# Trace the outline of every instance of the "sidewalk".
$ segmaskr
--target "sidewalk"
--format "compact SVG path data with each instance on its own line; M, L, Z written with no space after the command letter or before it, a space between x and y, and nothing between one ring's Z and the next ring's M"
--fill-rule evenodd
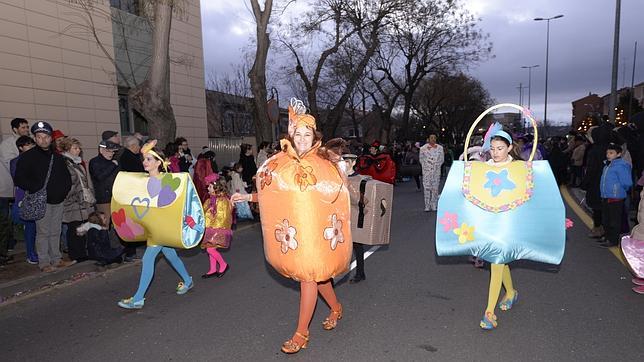
M37 295L51 289L70 285L82 280L92 279L100 276L104 276L118 270L134 267L140 268L141 260L136 260L132 262L112 265L105 267L96 266L93 260L86 261L49 273L42 273L37 266L26 263L26 254L24 241L19 241L14 250L9 253L14 259L6 265L0 267L0 308L5 305L17 302L31 296ZM259 220L253 221L239 221L235 230L242 230L257 224ZM145 249L142 247L137 249L137 253L140 257Z
M95 261L90 260L75 264L66 268L62 268L50 273L45 273L40 271L37 265L31 265L26 262L26 254L24 250L24 241L19 241L14 251L10 252L14 259L6 265L0 267L0 308L4 305L19 301L30 295L35 295L53 288L74 283L78 281L92 278L103 275L107 272L116 269L121 269L139 265L140 261L119 264L115 264L105 267L100 267L95 265ZM138 252L142 253L142 249Z

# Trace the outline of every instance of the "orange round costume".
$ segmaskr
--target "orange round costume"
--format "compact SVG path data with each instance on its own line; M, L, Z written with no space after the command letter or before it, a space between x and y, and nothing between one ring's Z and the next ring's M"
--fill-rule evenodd
M283 139L281 143L282 151L270 158L258 171L256 179L266 259L279 273L294 280L308 282L323 282L348 270L352 249L350 221L350 202L348 189L343 176L331 161L325 159L318 155L319 141L302 156L298 156L295 149L288 140ZM303 122L315 129L315 121L313 117L306 114L294 116L289 108L290 115L297 118L296 123Z

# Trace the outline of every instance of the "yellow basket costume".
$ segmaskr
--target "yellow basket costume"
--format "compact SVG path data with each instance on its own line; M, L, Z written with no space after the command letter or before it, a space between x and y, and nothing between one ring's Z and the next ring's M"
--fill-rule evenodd
M188 173L163 173L158 177L152 177L145 173L119 172L115 180L113 188L113 197L111 202L112 220L119 236L125 241L147 241L149 245L165 246L176 248L191 248L198 245L204 235L204 212L196 190Z

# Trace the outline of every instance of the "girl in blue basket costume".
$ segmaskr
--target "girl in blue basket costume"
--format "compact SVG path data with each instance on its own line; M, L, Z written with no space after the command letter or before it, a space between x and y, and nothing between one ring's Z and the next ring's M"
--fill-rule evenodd
M188 292L194 285L192 278L189 274L174 248L164 246L148 244L142 259L142 270L138 288L134 296L130 298L120 300L117 306L127 309L139 309L143 308L145 299L144 296L153 278L155 267L155 260L159 253L163 253L167 260L182 278L176 289L177 294L182 295ZM153 147L157 144L155 139L142 147L141 152L144 158L143 163L144 168L151 177L158 177L162 171L167 172L169 163L164 157L162 153Z
M502 285L506 292L505 296L498 306L500 310L506 311L511 309L518 299L518 292L514 288L508 264L499 264L491 263L491 275L489 288L488 303L483 317L480 323L480 327L487 330L497 327L496 316L494 312ZM485 163L498 167L505 165L516 159L520 160L520 157L513 146L512 138L509 134L501 129L491 130L493 133L487 141L483 148L489 147L491 158ZM498 123L490 126L499 128Z
M455 161L447 180L439 201L436 234L436 249L438 255L470 255L478 257L492 264L487 306L480 324L481 328L488 330L497 328L496 306L503 311L509 310L517 303L518 293L513 284L508 263L515 260L526 259L558 265L563 257L565 237L565 209L553 175L546 161L532 161L532 157L525 163L514 149L512 137L496 122L490 128L485 136L484 150L489 150L491 157L487 162L473 161L469 162ZM535 125L534 118L521 107L510 104L493 106L480 116L470 130L468 141L475 126L488 112L501 107L511 107L521 110ZM497 306L502 285L505 289L505 295Z

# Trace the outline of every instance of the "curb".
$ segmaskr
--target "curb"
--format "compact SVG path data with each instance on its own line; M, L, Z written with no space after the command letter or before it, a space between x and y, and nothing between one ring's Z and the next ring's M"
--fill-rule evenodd
M116 271L140 265L142 261L138 260L134 262L119 264L115 267L99 267L95 265L93 261L88 261L48 274L38 274L34 275L10 282L5 283L0 286L0 309L5 306L42 294L54 289L58 289L85 280L93 279L101 276L105 276Z
M67 268L58 270L51 273L41 273L27 276L0 284L0 309L5 306L19 302L34 296L40 295L52 290L61 288L78 283L84 280L88 280L100 277L106 277L111 274L121 270L135 266L140 266L141 262L140 259L130 263L115 264L115 267L99 267L94 265L94 261L87 261L73 265ZM255 220L254 222L246 223L238 227L232 232L240 232L261 224Z
M588 211L587 207L580 205L583 204L583 200L578 200L567 186L560 186L560 187L560 192L564 200L573 211L580 219L588 229L591 230L593 226L592 218ZM607 249L625 266L627 265L623 255L619 246L615 246Z

